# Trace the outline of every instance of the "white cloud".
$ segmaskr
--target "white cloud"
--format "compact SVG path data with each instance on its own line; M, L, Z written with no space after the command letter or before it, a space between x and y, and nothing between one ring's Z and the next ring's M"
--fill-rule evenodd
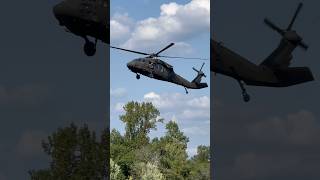
M112 43L117 43L125 40L130 37L130 33L132 29L133 24L134 24L133 20L129 18L128 14L118 14L118 13L111 17L110 24L110 35Z
M182 129L183 132L188 135L199 135L206 136L210 135L210 126L193 126L191 127L187 127Z
M116 112L124 112L123 106L124 108L125 103L124 103L119 102L115 104L114 109Z
M123 97L127 95L127 90L124 88L118 88L114 89L110 89L110 93L111 97L118 98L119 98Z
M170 118L174 117L177 120L204 120L204 118L207 122L210 117L210 98L207 96L195 97L188 95L177 93L170 94L166 93L162 94L161 95L154 92L151 92L144 95L144 101L148 102L152 102L160 111L162 115L166 114L164 115L170 116Z
M192 157L197 154L197 148L187 148L187 152L189 157Z
M210 0L193 0L185 5L183 5L173 2L161 5L160 10L160 15L157 17L152 17L136 22L135 25L126 41L123 41L121 46L126 48L139 50L143 50L147 48L155 50L166 45L171 42L176 42L178 46L174 46L176 52L180 51L176 49L184 50L184 53L192 52L191 46L185 42L187 40L201 34L210 32ZM127 31L131 25L126 26L119 20L112 18L111 23L111 38L113 34L118 35L114 38L118 38L122 34L127 34ZM117 34L116 32L122 32Z
M192 107L199 108L209 108L210 106L210 98L207 96L203 96L201 97L192 99L187 102L188 105Z
M183 110L181 114L178 117L182 119L210 119L210 111L207 109L200 110L196 109L187 109Z

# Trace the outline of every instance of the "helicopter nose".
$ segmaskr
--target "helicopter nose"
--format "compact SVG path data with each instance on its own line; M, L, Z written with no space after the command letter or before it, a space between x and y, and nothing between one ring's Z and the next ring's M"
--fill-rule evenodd
M64 7L64 2L62 2L58 4L53 7L53 12L56 17L61 15L64 14L64 10L65 12Z
M134 62L130 61L132 62L127 63L127 66L131 71L134 67Z
M68 15L71 13L72 9L69 8L68 3L65 2L67 1L62 1L62 2L58 4L53 7L53 13L56 19L58 19L60 23L60 25L63 25L62 18L63 16L67 16Z
M128 62L127 65L127 66L130 70L133 66L133 63L132 62Z

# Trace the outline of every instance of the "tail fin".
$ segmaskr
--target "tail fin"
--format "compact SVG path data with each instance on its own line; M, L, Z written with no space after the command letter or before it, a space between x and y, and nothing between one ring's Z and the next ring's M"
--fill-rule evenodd
M201 83L201 81L202 77L206 77L206 76L202 71L202 69L205 63L203 63L200 69L201 70L198 70L193 67L193 70L197 72L198 73L194 80L193 79L192 83L201 84L207 84L205 83Z

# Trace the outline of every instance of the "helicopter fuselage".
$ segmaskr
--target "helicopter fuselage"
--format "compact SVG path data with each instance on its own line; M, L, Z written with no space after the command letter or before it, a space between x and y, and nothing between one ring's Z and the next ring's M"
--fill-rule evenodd
M195 89L199 89L207 87L206 83L200 83L191 82L182 77L174 72L173 68L174 67L169 64L159 59L145 57L147 58L140 58L130 61L127 65L128 68L133 72L137 74L139 74L152 78L159 80L170 82L175 84L180 85L186 88Z
M61 26L65 26L68 30L76 35L84 37L87 36L91 36L100 40L106 43L109 41L109 34L107 30L108 26L108 21L107 17L108 12L107 7L108 9L108 4L107 0L99 0L95 1L85 0L65 0L53 7L54 14L56 18Z
M220 44L213 40L213 46L212 46L214 54L211 65L211 70L214 72L229 76L236 79L244 82L248 85L258 86L277 87L286 87L302 83L308 81L313 80L312 74L308 73L309 69L305 67L281 67L276 64L269 66L263 64L257 65L247 60L247 59L232 51ZM269 58L273 62L277 62L276 59L280 59L281 60L287 58L292 59L291 53L297 46L285 40L282 40L277 49L268 57L266 63Z
M92 56L96 53L96 49L97 41L100 40L105 43L109 44L110 39L109 30L109 0L94 0L96 1L88 0L64 0L53 7L53 12L60 25L65 27L67 31L72 33L85 39L84 51L88 56ZM95 42L90 41L88 37L93 37L95 40Z

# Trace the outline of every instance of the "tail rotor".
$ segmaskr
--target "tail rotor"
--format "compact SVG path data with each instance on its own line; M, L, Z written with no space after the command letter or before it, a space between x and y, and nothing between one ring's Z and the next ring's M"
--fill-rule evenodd
M197 75L200 75L204 77L206 77L206 76L202 71L202 69L205 64L206 63L203 63L200 69L201 70L197 70L195 67L191 68L199 74Z
M282 37L295 44L296 44L303 49L306 50L308 49L308 45L302 41L302 39L292 28L297 18L297 17L301 10L303 6L303 3L299 3L294 15L287 28L285 29L280 28L271 21L269 19L265 18L264 21L267 26L279 33Z

